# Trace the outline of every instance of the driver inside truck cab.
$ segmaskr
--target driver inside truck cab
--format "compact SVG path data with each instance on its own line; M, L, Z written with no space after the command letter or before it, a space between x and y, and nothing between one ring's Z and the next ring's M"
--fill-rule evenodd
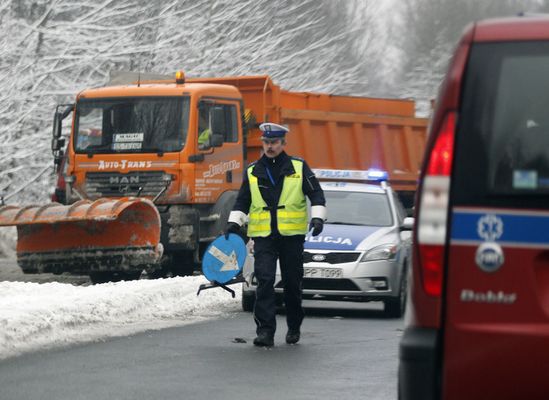
M198 147L200 150L210 148L210 142L211 130L209 126L209 114L208 112L209 108L204 107L200 107L199 110L198 138Z

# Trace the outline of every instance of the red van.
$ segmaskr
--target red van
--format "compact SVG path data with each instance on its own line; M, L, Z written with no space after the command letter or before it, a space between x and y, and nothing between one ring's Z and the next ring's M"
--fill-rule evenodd
M405 319L406 328L400 344L399 383L399 399L437 399L452 400L491 399L549 399L549 18L537 16L482 21L469 27L459 42L437 100L416 200L416 207L410 299Z

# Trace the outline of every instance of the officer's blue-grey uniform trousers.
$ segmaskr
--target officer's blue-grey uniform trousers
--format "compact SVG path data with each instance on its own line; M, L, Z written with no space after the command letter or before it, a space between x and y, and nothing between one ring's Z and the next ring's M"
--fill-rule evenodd
M304 235L288 236L271 236L266 238L254 237L254 256L255 260L254 269L255 277L258 283L256 291L256 300L254 310L254 317L257 327L257 333L264 332L274 335L276 328L276 305L274 288L277 260L279 258L284 292L284 301L286 309L286 314L288 329L299 330L304 317L302 306L303 257L304 241Z

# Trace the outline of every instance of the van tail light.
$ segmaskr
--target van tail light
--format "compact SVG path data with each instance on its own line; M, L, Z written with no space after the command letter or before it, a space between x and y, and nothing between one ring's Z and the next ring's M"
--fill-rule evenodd
M443 266L445 254L445 246L447 223L449 191L453 156L456 119L456 112L448 112L444 118L437 136L426 167L421 195L417 236L420 269L424 291L431 296L440 297L442 291L443 273Z
M435 144L431 153L428 166L427 165L426 175L433 175L450 177L453 157L456 116L455 111L447 114L442 124L442 127L437 137Z
M421 268L424 289L427 294L434 296L440 296L442 287L442 266L444 254L444 247L439 245L419 245L422 270Z

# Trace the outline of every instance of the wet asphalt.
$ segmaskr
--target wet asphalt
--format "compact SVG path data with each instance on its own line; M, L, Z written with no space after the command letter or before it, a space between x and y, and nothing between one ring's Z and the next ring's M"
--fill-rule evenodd
M66 400L91 399L147 400L152 399L240 399L351 399L388 400L397 398L396 385L398 342L402 333L403 319L391 319L384 317L381 303L358 304L306 301L306 315L300 343L296 345L284 344L285 315L278 315L278 330L275 337L275 346L267 349L253 346L254 324L250 312L233 312L225 318L157 331L150 331L127 337L109 339L99 342L33 353L0 362L0 400L47 399ZM0 280L6 280L6 264L0 261L0 269L4 266L4 275L0 274ZM84 277L80 277L75 284L86 284Z

